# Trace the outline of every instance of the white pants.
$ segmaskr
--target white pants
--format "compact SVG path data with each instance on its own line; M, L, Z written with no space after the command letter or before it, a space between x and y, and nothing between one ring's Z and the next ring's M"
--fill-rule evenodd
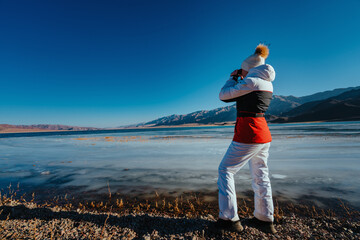
M248 144L235 142L233 141L230 145L226 153L219 166L218 170L219 174L218 178L219 198L219 218L227 220L235 221L239 220L235 187L234 178L234 174L238 172L248 161L249 163L250 171L252 179L252 186L254 193L254 199L255 207L254 216L260 220L264 221L273 222L274 219L273 214L273 206L271 186L269 176L267 163L268 153L270 147L270 143L260 144Z

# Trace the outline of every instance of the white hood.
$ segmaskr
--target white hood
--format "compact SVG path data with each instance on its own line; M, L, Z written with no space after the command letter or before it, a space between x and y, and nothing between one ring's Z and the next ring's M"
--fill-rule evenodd
M253 68L250 69L246 77L247 78L260 78L267 81L271 82L274 81L275 77L275 71L273 67L271 65L267 64L264 64L257 67Z

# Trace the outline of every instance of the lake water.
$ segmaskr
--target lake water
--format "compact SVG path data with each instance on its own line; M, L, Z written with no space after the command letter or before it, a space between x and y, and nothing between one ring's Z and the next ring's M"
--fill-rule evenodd
M176 128L104 132L94 134L90 132L62 135L38 133L34 136L18 135L0 135L0 189L4 192L9 184L15 186L19 183L21 188L27 191L42 189L60 190L73 188L79 191L107 192L109 182L112 192L127 193L149 191L160 189L168 191L191 190L197 191L216 190L217 168L232 139L234 127L203 127L199 128ZM292 199L304 196L315 198L341 198L360 208L360 122L341 123L282 124L270 125L273 138L270 150L269 165L274 196L279 196ZM235 176L237 192L245 192L251 190L251 180L247 166Z

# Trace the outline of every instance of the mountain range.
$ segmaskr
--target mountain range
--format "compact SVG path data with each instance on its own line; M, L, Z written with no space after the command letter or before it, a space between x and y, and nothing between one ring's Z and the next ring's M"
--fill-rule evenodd
M341 88L317 93L301 97L274 95L272 101L266 114L266 117L269 122L279 123L292 122L317 121L339 121L360 120L360 86L356 87ZM131 125L131 127L171 126L189 124L223 124L226 122L232 122L236 121L236 105L234 104L229 106L217 108L212 110L204 110L182 115L175 114L159 118L148 122Z
M323 100L307 102L283 114L277 119L273 120L273 122L293 122L316 121L353 121L360 120L360 89L354 89L332 97Z
M265 116L268 122L278 123L297 122L320 121L360 121L360 86L357 87L342 88L321 92L306 96L301 97L274 95L268 110ZM203 110L181 115L174 114L169 116L162 117L148 122L126 126L126 128L133 127L179 126L180 125L205 125L209 124L222 125L235 123L236 119L236 104L218 108L211 110ZM27 125L18 125L0 124L0 133L19 132L73 130L77 131L84 130L98 130L102 128L72 126L64 125L45 124ZM123 126L118 128L125 128Z

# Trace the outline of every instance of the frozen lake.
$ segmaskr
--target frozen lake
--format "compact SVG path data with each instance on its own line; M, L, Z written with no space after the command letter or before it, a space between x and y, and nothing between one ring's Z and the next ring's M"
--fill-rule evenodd
M106 192L108 181L112 191L125 193L161 189L170 191L179 190L216 190L217 168L226 150L232 139L233 127L203 127L201 128L178 128L126 131L92 134L58 135L49 135L26 137L0 136L0 190L4 191L11 182L12 187L18 184L27 191L38 189L62 189L74 187L79 190L99 192ZM288 198L297 198L305 195L317 198L341 198L360 208L360 122L340 123L278 124L270 125L273 138L270 150L269 165L274 196L280 196ZM237 192L251 191L251 181L247 166L235 176Z

